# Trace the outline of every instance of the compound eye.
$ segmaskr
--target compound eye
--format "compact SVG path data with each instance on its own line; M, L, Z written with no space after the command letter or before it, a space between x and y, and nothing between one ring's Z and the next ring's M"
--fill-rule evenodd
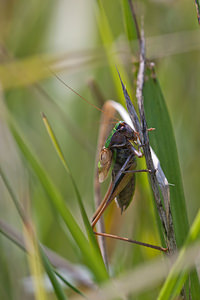
M126 130L125 125L123 124L121 124L118 130L121 132L125 132Z

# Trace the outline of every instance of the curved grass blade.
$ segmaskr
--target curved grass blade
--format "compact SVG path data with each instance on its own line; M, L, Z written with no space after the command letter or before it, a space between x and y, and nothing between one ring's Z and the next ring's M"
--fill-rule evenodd
M47 118L43 112L42 114L42 118L50 138L53 145L61 161L71 180L73 185L80 209L84 223L88 236L88 238L90 242L92 247L94 246L95 248L99 253L100 254L98 245L91 226L86 213L80 194L75 181L64 156L58 142Z
M200 209L191 227L191 228L186 241L183 248L182 248L178 257L167 278L161 290L159 295L158 300L162 300L173 299L180 294L180 292L188 276L188 272L187 271L177 272L177 270L183 269L185 264L186 259L185 255L187 247L193 242L195 242L200 236ZM200 293L200 289L195 289L196 290L192 294L196 296L192 299L197 299L198 296L199 298Z
M85 237L79 226L75 220L66 204L61 195L48 176L45 171L30 150L13 124L11 122L10 127L11 131L17 143L19 148L29 164L37 176L48 196L55 208L55 209L60 215L67 226L73 237L80 249L82 253L85 262L92 271L97 281L104 281L108 279L108 275L100 255L96 255L96 253L92 250L88 241Z

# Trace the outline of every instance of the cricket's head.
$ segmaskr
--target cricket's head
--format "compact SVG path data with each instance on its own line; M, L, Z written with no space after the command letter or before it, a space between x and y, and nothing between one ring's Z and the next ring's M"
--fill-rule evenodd
M115 126L109 135L105 143L105 148L111 148L118 147L121 145L125 145L127 141L133 142L137 144L137 139L138 137L137 132L134 131L127 123L123 121L119 121Z
M133 142L136 142L138 137L137 133L125 122L121 121L122 122L118 122L118 125L116 131L122 134L123 135L129 140Z
M100 153L99 161L98 166L99 182L102 183L107 177L112 161L112 151L110 149L103 147Z

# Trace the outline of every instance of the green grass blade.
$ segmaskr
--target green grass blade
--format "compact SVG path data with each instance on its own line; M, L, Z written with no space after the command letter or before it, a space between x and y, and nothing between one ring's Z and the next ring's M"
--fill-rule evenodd
M189 227L187 215L181 175L176 145L174 134L170 118L167 109L164 98L159 85L158 81L153 79L149 76L149 80L145 82L144 91L144 100L145 110L148 127L155 127L155 131L149 134L150 142L152 147L159 159L164 172L169 182L175 185L170 187L170 191L171 207L173 219L177 245L179 247L183 246L184 241L189 229Z
M24 243L15 237L7 230L6 229L4 225L5 224L0 218L0 233L3 235L14 244L23 251L27 253L27 250L24 244ZM84 296L85 297L83 293L78 289L66 280L57 270L53 267L51 262L48 263L51 265L51 268L53 268L53 271L63 282L65 284L75 292L80 295ZM45 255L49 262L49 259L47 255L45 253L43 249L44 256ZM40 248L43 247L40 242Z
M86 296L78 289L73 285L66 280L60 273L55 270L54 271L55 273L63 282L67 286L74 291L74 292L83 297L86 298Z
M178 156L174 134L171 122L165 102L162 92L159 85L158 81L149 74L149 77L144 86L144 101L146 117L148 126L156 128L155 132L150 134L150 143L160 161L163 170L169 182L175 185L170 187L170 201L173 220L176 240L178 248L182 247L189 230L189 225L187 215L186 206L182 181ZM195 285L195 289L199 290L199 284L196 273L194 273L195 280L191 281L191 286Z
M16 208L19 215L23 222L24 221L25 223L25 218L26 218L24 213L23 208L21 205L21 204L18 200L10 184L8 179L3 170L1 166L0 167L0 175L4 183L4 184L6 187Z
M64 300L68 299L63 290L56 276L53 268L47 257L43 251L42 247L40 245L39 247L40 253L45 270L51 282L58 299L63 300Z
M133 16L132 16L129 4L127 0L122 0L121 3L122 8L123 12L123 15L124 25L127 37L130 42L137 38L137 35L134 22L133 20Z
M104 265L101 259L97 256L95 252L91 250L90 245L88 241L85 237L79 226L75 220L66 204L61 195L52 182L41 165L37 160L28 147L13 124L10 124L11 131L21 151L29 164L37 176L48 196L55 208L55 209L60 215L67 226L73 237L80 249L82 253L85 262L92 271L97 281L103 281L107 279L108 275Z
M116 69L116 65L119 70L126 83L127 87L128 90L131 91L131 85L125 70L124 71L123 65L120 59L117 55L113 55L113 53L117 53L117 49L115 49L114 44L115 41L110 27L108 18L107 18L105 10L101 0L97 0L96 14L99 30L101 37L106 53L109 65L113 79L117 93L121 102L124 101L123 93L119 83L118 75Z
M35 236L34 237L35 241L38 245L40 250L41 260L42 258L43 265L52 284L56 295L59 300L66 300L67 298L61 286L58 281L50 264L47 258L37 240ZM20 203L11 186L10 185L8 180L1 167L0 169L0 173L4 183L7 189L16 208L21 218L24 225L27 229L27 231L28 231L32 232L32 228L29 224L29 222L26 217L24 213Z
M68 165L61 149L54 133L52 129L48 120L44 114L42 114L43 121L53 145L61 161L71 180L73 185L80 209L84 223L88 236L88 238L90 242L92 247L95 247L96 251L98 251L98 252L100 256L99 248L95 237L91 226L86 213L80 194L72 174L70 169Z
M188 272L186 271L180 272L182 273L177 273L177 269L180 270L180 266L184 266L185 258L185 252L187 248L188 245L197 240L200 236L200 210L199 210L191 228L187 239L185 243L183 248L181 250L179 256L171 270L161 290L159 295L158 300L163 300L172 299L176 296L178 296L188 276ZM193 299L197 299L198 296L199 298L200 292L200 288L198 288L193 291Z

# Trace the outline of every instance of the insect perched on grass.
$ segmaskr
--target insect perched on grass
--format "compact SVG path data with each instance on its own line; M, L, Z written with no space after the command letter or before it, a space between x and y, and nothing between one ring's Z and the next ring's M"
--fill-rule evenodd
M138 145L139 138L139 134L124 121L118 121L108 136L102 149L101 147L98 165L98 175L100 183L104 181L107 177L110 169L112 168L112 178L111 183L105 196L93 216L91 224L93 229L105 210L111 202L115 199L121 211L121 213L126 210L132 200L135 188L135 173L140 172L155 172L156 170L136 170L137 162L137 158L141 158L144 154L140 151L142 144ZM122 240L148 247L165 252L169 249L157 246L117 236L105 233L94 232L98 235Z
M115 126L108 137L105 144L100 153L100 159L98 164L99 182L101 183L106 179L111 166L112 164L112 189L109 193L106 203L101 205L101 209L99 208L97 212L93 218L92 226L94 226L102 213L110 202L115 198L122 212L127 208L130 203L132 199L135 187L135 180L136 156L141 157L143 156L142 152L138 151L132 144L137 142L137 136L136 134L129 125L122 121L119 121Z

